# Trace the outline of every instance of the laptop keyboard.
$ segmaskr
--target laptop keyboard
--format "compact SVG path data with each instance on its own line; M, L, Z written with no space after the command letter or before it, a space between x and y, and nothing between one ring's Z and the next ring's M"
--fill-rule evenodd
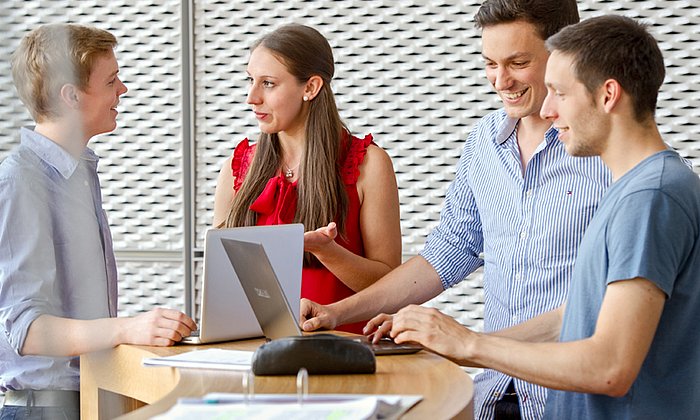
M409 354L415 353L423 349L422 345L409 343L401 344L395 343L391 338L385 337L381 338L378 343L372 343L367 336L357 338L353 338L353 340L361 342L370 347L375 355Z
M191 335L183 337L179 342L179 344L202 344L199 342L200 330L194 330L189 334Z
M399 344L395 343L394 341L388 338L382 338L379 342L375 343L369 343L370 346L375 354L376 355L405 354L410 354L415 353L423 349L423 347L417 344L409 344L411 343Z

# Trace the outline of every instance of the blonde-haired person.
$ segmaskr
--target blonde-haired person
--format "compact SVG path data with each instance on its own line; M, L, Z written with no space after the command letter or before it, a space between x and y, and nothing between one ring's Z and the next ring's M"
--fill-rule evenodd
M117 42L113 35L103 30L73 24L55 24L40 26L25 36L12 57L12 72L17 92L36 123L35 128L21 128L21 143L0 165L0 271L0 326L4 333L0 339L0 390L6 392L0 418L79 419L79 355L125 343L153 345L170 345L187 335L196 327L188 316L176 310L159 309L131 318L117 318L117 274L110 232L102 205L97 169L98 157L87 145L92 137L115 129L119 99L128 90L118 77L119 68L113 49Z
M340 118L331 87L335 69L332 50L326 38L313 28L303 25L291 24L282 26L258 40L252 47L247 69L250 82L247 103L251 105L261 131L257 142L251 145L247 139L239 143L221 169L216 190L214 225L220 227L285 224L299 222L305 225L305 260L302 279L302 296L321 303L333 303L365 288L401 263L401 240L398 192L392 163L387 153L374 143L371 134L361 138L353 136ZM360 333L364 322L342 326L338 329Z

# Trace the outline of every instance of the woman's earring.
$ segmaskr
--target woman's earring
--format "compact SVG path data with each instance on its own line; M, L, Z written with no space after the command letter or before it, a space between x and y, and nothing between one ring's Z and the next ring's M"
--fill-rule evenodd
M304 97L303 95L303 101L306 102L309 100L309 97L305 95Z

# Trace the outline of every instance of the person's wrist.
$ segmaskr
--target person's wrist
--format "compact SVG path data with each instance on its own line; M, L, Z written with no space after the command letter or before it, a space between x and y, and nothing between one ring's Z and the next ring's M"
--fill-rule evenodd
M488 341L491 337L487 334L471 332L470 337L462 348L462 357L464 360L475 361L479 359L480 352L484 347Z
M340 245L333 240L319 246L314 247L314 249L309 251L324 265L328 260L332 258L336 250Z
M344 300L332 303L326 306L327 313L328 315L328 319L331 320L334 325L330 326L330 329L335 329L337 326L342 325L347 323L345 315L346 311L344 308Z
M128 344L128 322L130 318L113 318L115 324L114 333L111 342L113 348L121 344Z

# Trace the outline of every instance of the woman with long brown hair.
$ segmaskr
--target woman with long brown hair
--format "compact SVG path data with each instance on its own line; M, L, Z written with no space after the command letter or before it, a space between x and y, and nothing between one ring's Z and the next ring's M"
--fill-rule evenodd
M401 263L401 237L398 192L392 164L388 154L375 144L371 135L359 138L353 136L340 118L331 87L334 70L333 54L328 41L316 30L307 26L293 24L283 26L264 36L252 46L247 69L250 83L247 100L255 114L261 131L258 141L252 144L246 139L240 142L222 167L217 183L213 226L222 227L303 223L306 231L304 241L305 253L301 296L322 304L333 303L365 288ZM337 329L360 333L364 322L342 326Z

